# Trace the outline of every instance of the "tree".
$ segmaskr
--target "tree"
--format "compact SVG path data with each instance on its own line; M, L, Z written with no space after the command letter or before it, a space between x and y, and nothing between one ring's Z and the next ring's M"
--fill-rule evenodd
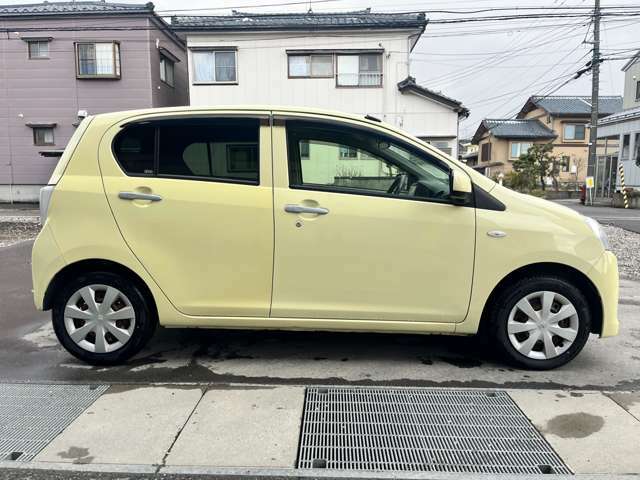
M542 190L546 189L545 179L550 176L553 178L557 177L559 173L559 167L556 160L556 156L552 155L553 147L551 142L546 144L535 144L531 146L527 152L521 155L519 159L514 161L513 166L514 170L519 173L532 184L539 180Z

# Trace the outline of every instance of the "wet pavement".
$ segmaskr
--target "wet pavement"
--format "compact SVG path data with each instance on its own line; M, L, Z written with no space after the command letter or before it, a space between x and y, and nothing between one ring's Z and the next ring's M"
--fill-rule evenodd
M36 312L31 296L30 257L31 241L0 249L0 326L3 332L0 342L0 382L158 383L251 384L296 385L328 384L416 386L618 390L637 390L640 386L640 283L624 279L620 309L621 333L618 337L602 340L592 336L584 351L569 365L550 372L535 372L512 369L498 359L490 345L486 346L472 337L346 333L159 329L147 348L127 365L109 368L88 366L72 357L58 345L50 325L49 312Z

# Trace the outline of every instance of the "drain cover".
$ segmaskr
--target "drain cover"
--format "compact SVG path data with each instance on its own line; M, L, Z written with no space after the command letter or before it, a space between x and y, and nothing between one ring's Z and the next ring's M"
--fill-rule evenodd
M38 453L106 390L108 386L70 385L4 384L0 384L0 460L30 461Z
M429 389L318 387L307 387L297 465L301 469L317 468L390 471L421 471L483 473L548 473L567 474L571 473L506 392L493 391Z

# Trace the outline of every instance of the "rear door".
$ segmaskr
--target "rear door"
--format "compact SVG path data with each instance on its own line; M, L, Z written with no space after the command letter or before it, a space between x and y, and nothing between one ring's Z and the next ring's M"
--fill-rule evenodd
M126 243L179 311L191 315L216 316L268 316L271 296L273 232L270 129L266 115L257 114L167 118L139 118L113 127L104 138L100 151L100 162L106 194L117 223Z

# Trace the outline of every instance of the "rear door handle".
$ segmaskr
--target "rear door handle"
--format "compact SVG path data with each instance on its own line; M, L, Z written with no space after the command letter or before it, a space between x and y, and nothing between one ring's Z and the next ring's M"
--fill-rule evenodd
M308 213L320 215L325 215L329 213L328 209L321 207L309 207L301 205L291 204L287 204L284 208L285 212L290 213Z
M119 192L118 197L124 200L145 200L153 202L157 202L162 200L161 196L153 194L149 194L134 192Z

